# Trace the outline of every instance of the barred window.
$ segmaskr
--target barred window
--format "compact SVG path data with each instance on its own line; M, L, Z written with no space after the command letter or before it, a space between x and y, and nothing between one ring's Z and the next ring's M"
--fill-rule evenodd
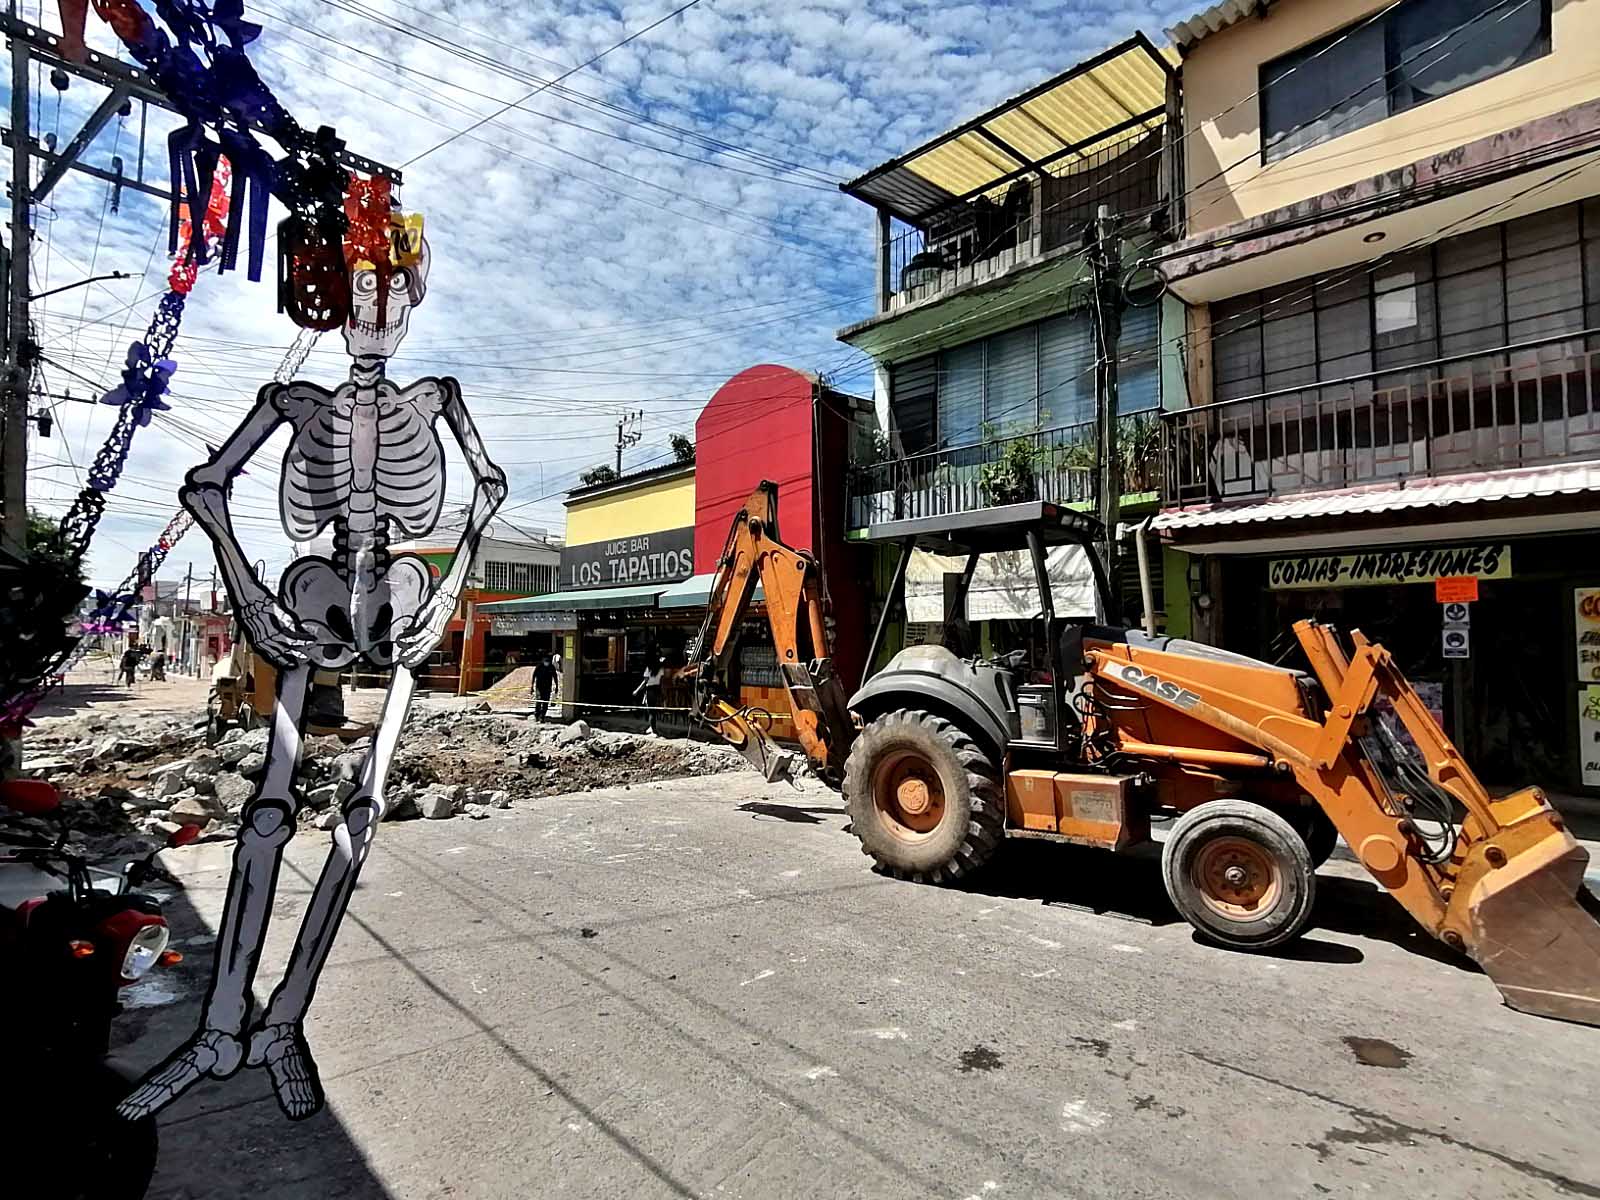
M554 588L555 568L549 564L510 562L488 560L483 563L483 585L486 590L493 591L538 594L549 592Z

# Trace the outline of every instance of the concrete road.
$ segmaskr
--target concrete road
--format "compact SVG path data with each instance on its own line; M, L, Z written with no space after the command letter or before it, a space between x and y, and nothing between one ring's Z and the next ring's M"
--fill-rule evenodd
M331 1101L325 1113L298 1125L283 1120L259 1072L203 1085L164 1112L156 1197L766 1198L1400 1196L1409 1198L1600 1196L1594 1098L1600 1094L1600 1031L1526 1017L1504 1008L1489 981L1413 933L1403 912L1348 864L1332 863L1320 880L1319 930L1279 957L1238 955L1199 944L1164 904L1153 864L1052 847L1014 846L984 891L925 888L875 876L856 847L835 794L767 787L750 773L530 801L490 820L386 824L327 970L308 1029ZM171 902L187 962L139 990L123 1024L142 1063L162 1057L195 1021L229 857L227 845L172 852L190 887ZM269 964L281 959L326 848L326 835L306 832L289 845ZM1117 910L1099 914L1048 902L1097 899Z

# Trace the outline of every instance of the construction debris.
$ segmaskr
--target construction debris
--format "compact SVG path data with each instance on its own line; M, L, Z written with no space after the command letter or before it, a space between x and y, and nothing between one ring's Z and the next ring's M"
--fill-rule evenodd
M53 780L63 793L62 820L91 853L135 852L161 843L183 825L200 825L203 834L231 834L264 766L268 730L232 730L214 747L205 746L202 732L170 716L132 713L114 725L99 714L45 720L29 737L24 773ZM389 777L385 820L487 818L518 799L729 771L744 765L737 753L722 745L595 730L582 720L569 725L540 724L525 717L482 712L480 707L415 712ZM356 790L369 739L347 743L336 737L307 737L296 774L303 823L329 829L340 819L341 807ZM0 828L31 828L32 818L0 817Z

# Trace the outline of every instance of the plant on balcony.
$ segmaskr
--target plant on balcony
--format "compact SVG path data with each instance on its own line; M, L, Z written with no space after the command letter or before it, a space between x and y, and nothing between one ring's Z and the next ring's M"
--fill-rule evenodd
M1158 414L1151 412L1123 417L1119 440L1122 463L1124 490L1130 492L1154 491L1159 489L1160 425Z
M986 424L983 428L984 461L978 469L978 483L986 503L996 505L1019 503L1038 498L1037 468L1047 452L1029 435L1000 440L994 427ZM997 453L990 454L997 445L1002 446Z

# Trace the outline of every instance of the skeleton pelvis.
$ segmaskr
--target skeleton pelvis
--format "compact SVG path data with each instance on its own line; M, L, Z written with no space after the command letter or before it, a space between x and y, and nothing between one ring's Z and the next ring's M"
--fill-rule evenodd
M299 559L284 573L280 586L280 604L295 616L301 634L311 640L308 656L313 665L329 669L343 667L360 657L379 667L391 666L396 657L396 639L410 629L413 618L430 593L431 577L426 563L416 556L402 555L352 578L342 576L332 561L316 556Z

